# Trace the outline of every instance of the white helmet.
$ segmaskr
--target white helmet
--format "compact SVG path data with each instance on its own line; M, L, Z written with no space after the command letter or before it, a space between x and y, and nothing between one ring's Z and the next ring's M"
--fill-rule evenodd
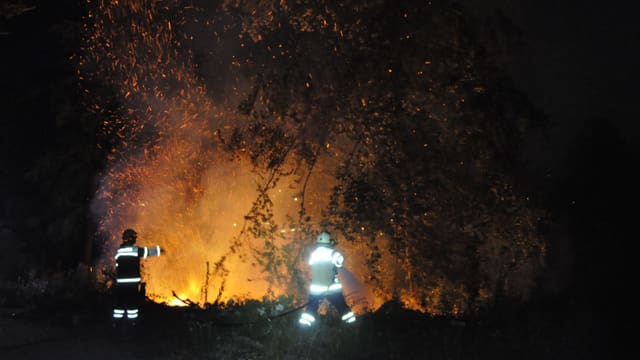
M329 234L329 233L323 231L323 232L320 233L317 238L317 243L320 244L331 244L332 242L331 238Z

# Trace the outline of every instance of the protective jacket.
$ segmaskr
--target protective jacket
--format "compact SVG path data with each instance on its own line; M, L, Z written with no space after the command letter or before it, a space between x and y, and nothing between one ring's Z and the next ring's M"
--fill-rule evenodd
M115 255L115 263L117 276L116 277L117 284L134 283L138 283L141 281L140 268L140 258L146 259L149 256L160 256L161 252L160 247L156 246L151 248L123 244L117 251Z
M310 288L310 293L314 295L329 294L342 291L342 285L337 276L337 269L342 267L344 263L344 258L341 253L327 246L318 246L312 253L309 260L309 264L312 270L312 278Z

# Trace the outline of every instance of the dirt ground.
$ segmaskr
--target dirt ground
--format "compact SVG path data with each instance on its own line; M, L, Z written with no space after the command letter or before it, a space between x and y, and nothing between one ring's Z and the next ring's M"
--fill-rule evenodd
M293 312L278 318L232 326L228 318L220 318L218 313L167 307L149 303L142 311L146 318L131 331L126 332L112 326L108 307L104 306L76 310L71 308L64 311L0 308L0 360L61 359L117 360L160 359L176 360L187 359L245 360L270 359L294 360L337 359L483 359L558 360L612 358L610 332L594 317L598 313L572 306L561 307L557 302L548 307L527 308L522 311L499 312L489 317L472 321L433 317L397 308L382 308L374 313L359 316L355 326L347 327L339 322L326 321L311 331L303 331L297 325L297 313ZM244 307L244 314L254 314L256 310Z
M18 315L14 316L8 309L4 309L3 315L0 319L0 359L6 360L55 359L80 359L104 360L123 359L141 359L125 347L119 345L119 341L108 329L105 324L84 324L78 327L63 326L52 324L47 320L22 318Z

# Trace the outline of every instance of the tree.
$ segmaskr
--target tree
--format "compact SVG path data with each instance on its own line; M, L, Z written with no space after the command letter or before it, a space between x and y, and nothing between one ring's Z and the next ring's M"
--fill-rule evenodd
M320 156L336 151L339 164L335 173L335 183L324 221L353 241L375 244L380 237L390 237L392 254L401 260L407 286L414 292L404 299L434 312L469 310L495 296L527 298L544 263L544 241L536 231L543 214L528 203L528 197L515 191L511 171L516 165L522 135L540 116L504 79L499 67L474 38L463 11L447 2L391 2L291 3L280 4L258 1L228 1L226 5L238 15L247 41L246 59L241 66L253 86L247 113L257 122L266 123L290 135L299 151L290 152L314 165ZM378 268L381 255L378 248L370 253L372 270ZM381 291L385 293L385 280L372 277Z
M545 241L536 232L544 213L530 204L511 174L518 165L521 137L540 116L503 76L497 57L482 48L462 9L447 1L304 2L224 1L218 4L196 2L186 6L178 0L151 4L135 1L96 4L88 19L85 54L80 63L85 84L98 84L92 95L99 113L108 118L102 131L114 141L101 195L112 207L100 220L109 227L150 212L145 187L166 188L182 222L196 214L195 204L202 198L201 181L214 157L225 150L231 160L249 164L258 178L255 201L246 214L244 226L223 258L249 243L260 266L269 277L291 276L313 231L323 226L336 230L352 243L366 249L370 284L382 298L399 297L409 306L436 313L468 311L503 296L527 299L544 264ZM296 192L299 206L286 225L278 222L272 197L276 185L286 181ZM218 130L216 106L222 107L235 122ZM280 235L287 225L301 230L291 239ZM119 100L114 103L108 89L113 89ZM125 24L117 20L123 16L130 20Z

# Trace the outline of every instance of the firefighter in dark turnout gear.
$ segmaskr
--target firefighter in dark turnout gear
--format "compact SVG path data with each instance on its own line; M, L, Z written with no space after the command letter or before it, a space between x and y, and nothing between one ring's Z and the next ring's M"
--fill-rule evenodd
M310 288L309 302L299 320L300 325L305 326L312 326L316 320L317 312L319 305L325 298L334 306L341 316L342 321L346 323L353 323L356 319L355 315L346 303L342 290L342 285L337 276L338 269L342 268L344 264L344 258L341 253L333 249L335 242L327 232L321 232L317 238L317 248L310 254L309 264L312 269L312 278Z
M136 246L137 234L133 229L126 229L122 236L123 242L114 256L116 269L115 300L113 311L113 320L128 320L135 324L139 316L139 308L142 299L141 292L140 258L145 259L150 256L160 256L161 250L159 246L149 248Z

